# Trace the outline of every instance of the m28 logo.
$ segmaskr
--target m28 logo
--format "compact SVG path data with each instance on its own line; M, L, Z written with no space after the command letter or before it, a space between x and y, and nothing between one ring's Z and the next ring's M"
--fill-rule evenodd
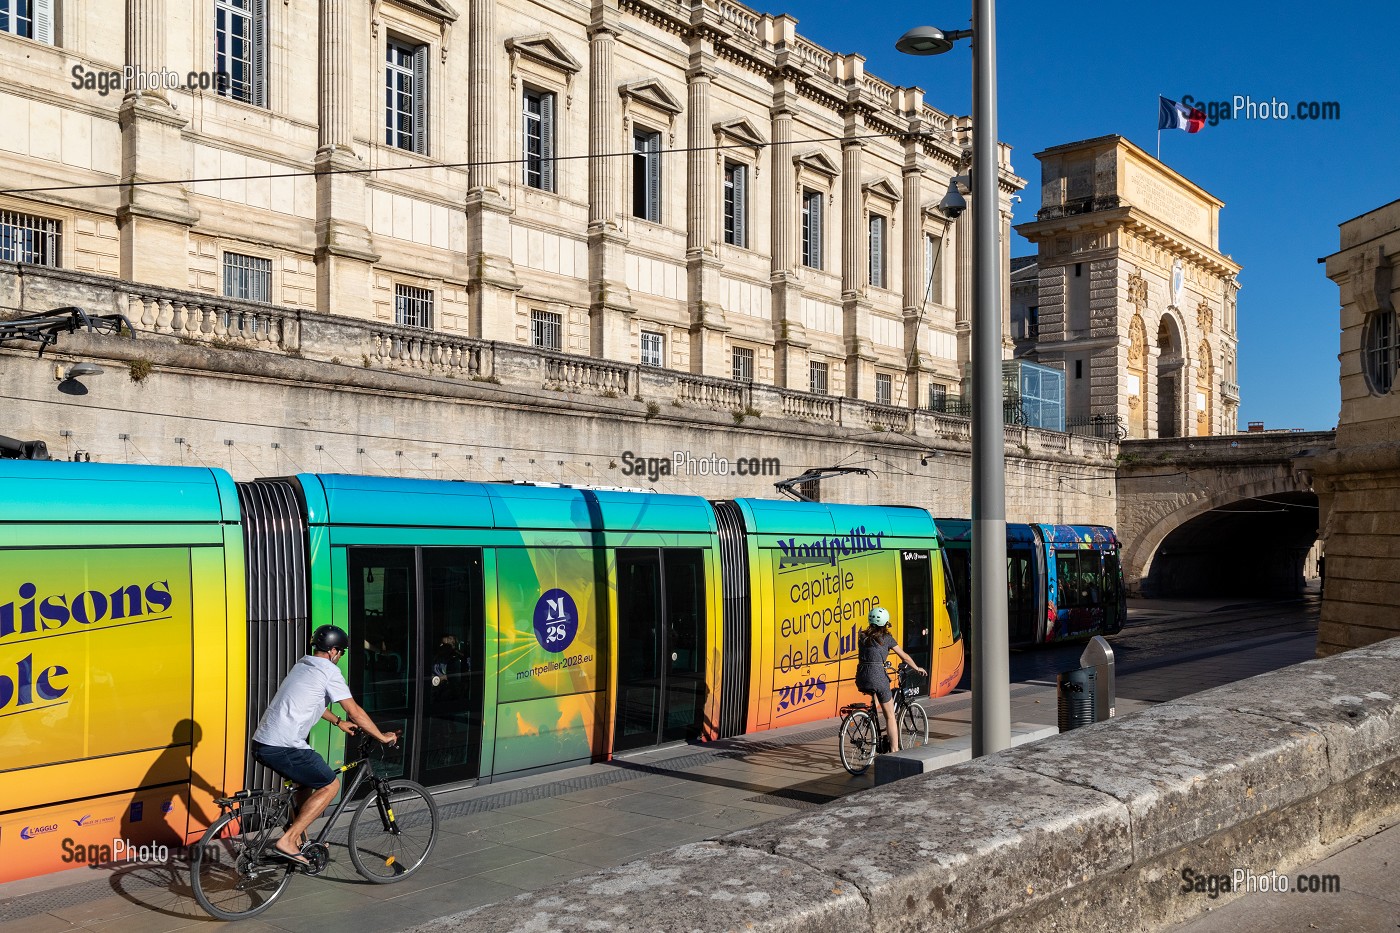
M533 621L536 638L542 648L552 653L559 653L568 648L577 634L579 626L579 616L576 603L567 591L557 588L546 591L538 600L535 608Z

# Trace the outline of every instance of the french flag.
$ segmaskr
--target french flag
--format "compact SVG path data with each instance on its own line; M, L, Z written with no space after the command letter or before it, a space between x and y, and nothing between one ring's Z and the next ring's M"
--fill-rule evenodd
M1179 129L1191 133L1199 132L1205 124L1205 114L1199 109L1159 96L1159 131L1163 129Z

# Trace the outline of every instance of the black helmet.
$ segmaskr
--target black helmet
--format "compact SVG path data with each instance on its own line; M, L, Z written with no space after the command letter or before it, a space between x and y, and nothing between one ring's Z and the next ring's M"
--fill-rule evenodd
M334 649L345 651L349 646L349 635L342 629L332 625L323 625L315 630L311 639L311 647L313 651L323 651L328 652Z

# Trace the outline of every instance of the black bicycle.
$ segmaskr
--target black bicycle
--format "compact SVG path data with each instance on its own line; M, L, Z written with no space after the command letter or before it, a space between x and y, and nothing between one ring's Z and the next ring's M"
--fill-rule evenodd
M246 790L216 801L222 812L195 847L191 862L192 889L198 904L213 917L224 920L242 920L267 910L282 895L295 872L318 876L330 862L329 836L342 815L352 809L347 842L351 862L361 875L374 883L392 883L405 879L423 865L433 849L438 829L438 810L428 790L411 780L379 777L370 758L371 749L380 745L373 737L363 736L358 744L359 757L335 770L338 775L355 770L354 779L314 839L300 848L307 864L301 865L274 854L274 843L293 819L296 785L287 780L280 791ZM373 787L362 800L355 800L357 791L368 780Z
M850 704L841 708L842 721L839 732L839 750L843 767L854 776L866 772L877 753L886 753L889 748L889 739L881 725L882 716L872 695L868 703ZM923 676L905 663L898 668L898 686L894 691L895 718L899 729L901 748L905 749L923 746L928 741L929 727L927 712L913 699L921 693ZM892 667L887 661L886 669L891 671Z

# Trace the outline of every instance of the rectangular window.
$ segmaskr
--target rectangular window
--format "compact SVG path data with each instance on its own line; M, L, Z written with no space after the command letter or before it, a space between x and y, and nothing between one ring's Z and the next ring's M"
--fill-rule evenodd
M265 76L266 36L266 13L265 0L215 0L215 70L218 76L217 93L228 98L260 106L266 106Z
M0 211L0 261L23 263L56 267L60 266L61 244L61 221L10 211Z
M812 393L824 395L828 393L828 376L829 368L827 362L811 362L809 368L809 388Z
M945 384L933 383L929 387L929 409L938 412L947 412L947 387Z
M390 39L386 43L385 90L385 109L386 144L420 154L427 154L426 124L428 49L427 45L411 45Z
M872 213L869 218L869 285L876 287L885 288L885 266L886 219L884 216Z
M634 149L632 186L633 190L633 215L658 224L661 219L661 170L660 155L661 133L637 128L633 134Z
M524 182L527 186L546 191L555 191L555 94L526 88L523 93L523 130Z
M888 406L893 404L892 393L892 379L891 375L885 374L876 374L875 379L875 400L877 404Z
M754 378L754 352L752 348L734 347L732 355L732 375L734 380L744 382L752 382Z
M664 366L664 347L665 339L663 334L651 332L641 331L641 361L642 365L658 367Z
M736 246L747 247L746 210L747 165L726 162L724 166L724 187L723 196L724 242Z
M49 45L53 45L53 0L0 0L0 32L35 40Z
M556 351L562 351L562 314L558 313L538 310L532 310L531 315L531 329L532 345L538 348Z
M395 320L398 325L428 329L432 327L433 292L429 289L399 284L395 286Z
M822 239L823 225L822 221L823 197L822 192L804 189L802 197L802 264L811 268L822 269Z
M271 302L272 263L270 259L228 252L223 253L223 293L225 297L262 302Z
M1026 338L1033 340L1038 339L1039 333L1039 321L1038 306L1029 306L1028 310Z

